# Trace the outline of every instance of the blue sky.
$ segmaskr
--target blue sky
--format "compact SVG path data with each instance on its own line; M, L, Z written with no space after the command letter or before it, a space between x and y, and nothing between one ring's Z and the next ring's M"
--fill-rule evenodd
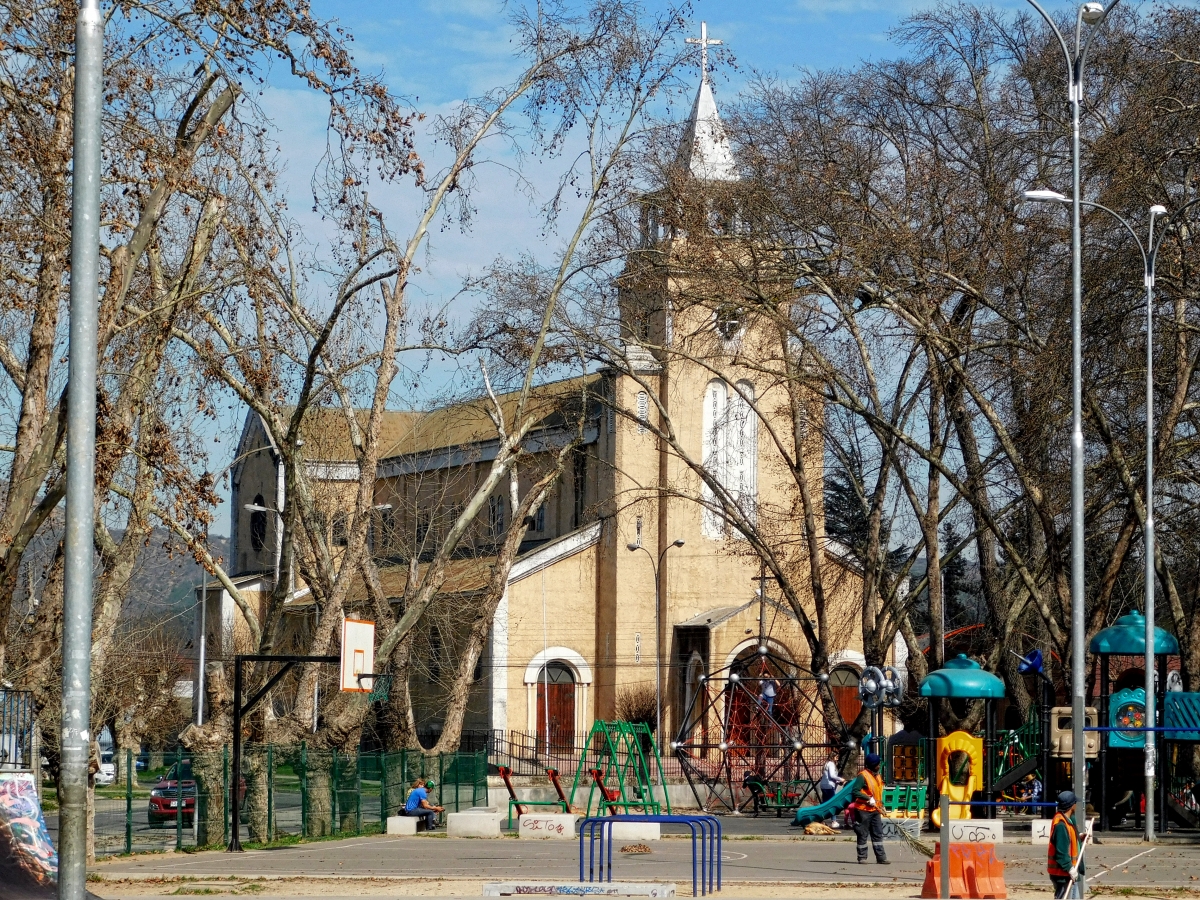
M506 6L495 0L412 0L406 3L381 3L368 0L311 0L315 16L337 20L354 35L352 50L361 69L381 73L388 85L417 109L432 115L448 111L458 102L512 81L519 73ZM887 34L904 16L933 3L874 0L791 0L787 2L697 2L691 10L692 33L698 36L701 20L707 21L710 37L723 40L737 62L720 67L713 78L718 104L729 104L756 71L787 79L805 68L849 67L865 59L886 58L900 53ZM412 284L413 301L438 307L452 299L465 278L479 274L494 258L529 254L546 258L557 249L558 234L544 235L537 209L557 184L559 161L527 159L524 175L537 193L531 198L501 165L482 172L474 197L477 213L468 234L452 226L435 228L419 260L421 271ZM310 212L309 178L325 146L325 113L320 96L295 86L282 71L276 72L260 101L277 126L286 169L284 179L292 198L291 211L304 227L306 240L318 253L326 224ZM385 212L393 232L406 237L420 200L419 194L407 184L371 187L371 202ZM423 379L421 395L397 380L395 405L420 406L445 384L453 367L439 364ZM232 450L245 411L235 404L217 428L230 436L221 443ZM416 147L433 171L438 167L440 150L424 139ZM214 534L228 531L227 502L218 510ZM993 5L1012 8L1028 7L1025 0L998 0ZM471 301L459 299L453 307L465 316ZM665 8L661 3L647 2L648 9Z
M492 0L421 0L392 7L364 0L313 0L314 13L337 18L354 33L359 63L385 72L392 88L430 104L442 104L504 82L516 72L504 6ZM785 3L744 0L737 2L697 2L691 12L697 34L701 19L708 21L710 36L724 40L736 57L742 72L723 72L717 85L736 92L751 69L765 70L786 77L801 67L849 66L864 58L886 57L896 52L889 44L888 31L907 14L933 3L877 0L791 0ZM993 5L1004 7L1028 6L1023 0L1001 0ZM652 10L663 5L651 2L645 6Z

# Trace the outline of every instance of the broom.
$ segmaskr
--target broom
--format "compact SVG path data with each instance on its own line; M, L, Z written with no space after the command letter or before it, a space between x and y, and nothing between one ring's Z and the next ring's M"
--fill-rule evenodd
M927 858L932 859L935 855L935 849L910 834L907 829L902 827L898 829L904 843L913 851Z

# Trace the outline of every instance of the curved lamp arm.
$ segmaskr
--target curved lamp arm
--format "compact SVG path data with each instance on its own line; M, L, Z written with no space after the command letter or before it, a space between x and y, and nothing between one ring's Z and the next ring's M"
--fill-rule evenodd
M1106 212L1120 223L1131 235L1142 256L1145 276L1149 277L1151 273L1151 264L1153 256L1148 253L1147 249L1140 236L1134 228L1124 217L1105 205L1092 201L1082 200L1081 205Z
M1049 14L1040 4L1037 0L1027 0L1033 6L1046 22L1049 26L1057 39L1063 52L1065 61L1069 71L1073 73L1073 59L1066 41L1057 24Z
M1081 47L1079 43L1079 26L1077 22L1077 37L1076 41L1079 71L1078 76L1081 82L1084 65L1088 51L1098 31L1098 26L1106 20L1108 15L1121 0L1111 0L1104 6L1104 15L1096 27L1091 28ZM1082 6L1080 12L1080 23L1082 20Z
M1186 203L1178 209L1161 218L1162 224L1162 229L1157 238L1149 249L1149 257L1151 261L1155 260L1162 243L1165 239L1167 235L1167 226L1191 208L1200 205L1200 196Z

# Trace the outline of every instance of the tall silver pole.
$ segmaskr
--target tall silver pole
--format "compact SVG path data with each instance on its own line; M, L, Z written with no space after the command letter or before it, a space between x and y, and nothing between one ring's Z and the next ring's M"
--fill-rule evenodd
M660 575L662 560L660 555L659 564L655 571L655 588L656 674L656 722L655 741L656 745L661 747L662 741L662 697L661 652L662 646L660 617L661 619L660 604Z
M1150 214L1145 276L1146 302L1146 459L1145 479L1146 513L1144 526L1145 582L1145 725L1150 728L1156 726L1156 703L1154 677L1155 609L1154 432L1153 347L1153 307L1156 249L1154 237L1155 209ZM1152 842L1155 838L1154 813L1154 795L1156 760L1156 733L1148 730L1144 736L1145 819L1144 840Z
M198 664L196 715L196 725L199 727L204 725L204 702L206 654L207 595L208 594L207 573L203 583L198 642Z
M90 681L92 622L95 428L100 217L103 23L98 0L81 0L77 17L74 104L67 447L67 480L64 578L62 720L61 728L59 894L60 900L83 900L86 894L88 764L90 745Z
M1071 452L1071 647L1072 717L1072 789L1086 818L1086 773L1084 656L1085 652L1084 491L1081 370L1082 310L1080 113L1082 102L1083 61L1079 52L1077 23L1076 53L1071 66L1070 102L1072 122L1072 441ZM1086 896L1086 883L1082 875L1073 886L1074 896Z

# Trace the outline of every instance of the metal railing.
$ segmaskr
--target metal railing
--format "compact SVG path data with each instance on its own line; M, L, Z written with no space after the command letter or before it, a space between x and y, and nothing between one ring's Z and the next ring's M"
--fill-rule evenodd
M34 766L33 751L34 709L31 691L0 690L0 770L10 771L19 770L31 770Z
M487 749L488 763L495 767L503 766L511 770L513 775L544 778L547 768L555 768L566 778L574 775L586 750L585 770L600 760L602 748L591 745L591 732L555 732L548 743L544 735L515 731L494 730L490 734ZM664 774L667 779L684 776L679 762L668 749L658 747Z

